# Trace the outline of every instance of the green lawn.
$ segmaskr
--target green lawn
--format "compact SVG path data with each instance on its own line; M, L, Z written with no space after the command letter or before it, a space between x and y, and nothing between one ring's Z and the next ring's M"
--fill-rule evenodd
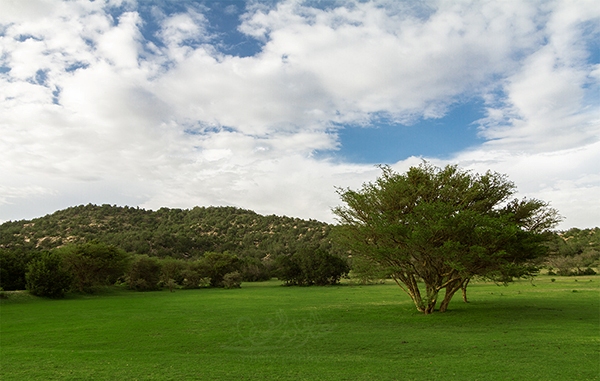
M420 315L396 285L315 287L281 287L278 282L244 283L242 289L232 290L214 289L149 292L112 291L90 297L74 295L62 300L39 299L26 295L13 295L2 301L0 313L1 380L12 380L452 380L600 380L600 277L557 277L541 276L533 282L520 281L507 287L481 282L469 286L471 303L465 305L457 295L446 314Z

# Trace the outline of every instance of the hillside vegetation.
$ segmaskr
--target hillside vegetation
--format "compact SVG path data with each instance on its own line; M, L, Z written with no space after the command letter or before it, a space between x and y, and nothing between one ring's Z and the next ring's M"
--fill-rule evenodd
M277 277L288 285L335 284L353 267L351 276L364 284L384 278L388 275L369 263L342 254L340 248L332 242L333 225L317 221L271 215L263 216L252 211L231 207L197 207L188 210L164 208L154 211L137 208L87 204L68 208L36 219L6 222L0 225L0 289L17 290L26 288L28 272L31 280L38 279L38 288L57 284L50 277L60 275L54 267L67 271L72 282L71 289L88 290L114 279L128 283L131 289L149 290L164 287L178 287L193 288L207 286L239 286L240 281L256 281ZM550 275L593 275L597 270L600 257L600 229L574 229L552 233L548 242L548 256L535 265L548 268ZM116 266L115 274L97 276L111 266ZM128 263L120 263L118 258L127 258L118 252L127 253ZM69 287L53 290L59 294L68 291ZM115 263L106 266L106 258L113 258ZM61 259L45 256L49 252ZM32 282L30 290L36 290Z
M329 237L332 226L319 221L275 216L262 216L252 211L231 207L198 207L188 210L163 208L156 211L106 205L88 205L68 208L34 220L8 222L0 225L0 288L7 290L27 289L37 295L60 297L71 289L89 293L100 286L126 281L130 288L142 291L162 288L239 287L241 281L265 280L275 276L289 285L336 284L349 270L347 259L335 254Z
M319 248L326 251L331 247L329 237L331 225L319 221L277 216L262 216L252 211L231 207L196 207L189 210L162 208L156 211L107 205L100 206L89 204L68 208L37 219L6 222L0 226L0 247L25 251L51 249L71 243L82 243L94 240L119 247L127 252L160 257L188 258L200 256L205 252L229 252L243 257L250 256L258 258L271 257L293 253L304 247Z
M557 275L592 275L593 271L589 268L598 267L600 260L600 228L596 227L591 229L584 229L572 228L566 231L555 233L549 243L549 254L546 260L546 266L552 272L556 272Z

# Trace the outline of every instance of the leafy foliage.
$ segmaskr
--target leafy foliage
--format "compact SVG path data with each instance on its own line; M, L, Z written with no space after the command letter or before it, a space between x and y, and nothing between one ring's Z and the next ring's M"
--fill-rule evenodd
M42 252L36 251L30 251L22 249L9 250L7 249L0 249L0 288L7 291L16 290L24 290L26 287L26 275L29 263L40 256Z
M149 257L146 255L139 255L134 258L127 276L127 283L129 288L139 291L151 291L160 289L161 271L161 264L157 258Z
M242 274L238 271L233 271L235 272L228 273L224 275L222 283L224 288L228 289L239 288L241 287L242 278Z
M573 228L566 231L555 233L549 243L549 255L546 261L547 266L552 273L556 269L556 274L565 276L574 275L593 275L595 272L592 268L600 266L600 228L586 229L581 229Z
M350 264L351 270L348 277L353 281L364 285L371 284L384 283L384 279L388 279L392 276L387 269L383 267L378 263L364 256L359 255L350 257Z
M292 253L307 245L330 247L328 235L331 229L331 225L313 220L274 216L263 216L251 211L232 207L198 207L188 210L163 208L155 211L136 208L105 205L99 206L90 204L65 209L46 216L28 221L10 221L0 225L0 248L9 249L37 250L50 249L66 245L95 241L121 248L127 252L160 257L187 258L199 258L206 252L222 252L227 251L240 257L252 257L261 259L267 256L274 258L280 255Z
M210 252L205 254L198 262L198 266L200 270L200 273L203 277L210 278L210 285L213 287L224 287L223 281L226 274L238 272L241 266L240 261L238 257L227 252L220 253Z
M69 245L55 251L63 257L64 268L72 274L75 288L79 291L88 293L93 291L95 287L110 285L114 284L127 270L130 258L128 254L114 246L110 246L102 243L94 242L90 242L76 245Z
M152 257L181 259L187 261L183 265L171 263L163 268L162 283L172 289L177 286L192 287L202 287L208 277L213 286L220 285L227 272L239 271L245 281L266 280L273 276L275 260L279 256L292 254L307 247L316 247L330 251L332 246L329 236L332 226L318 221L276 216L262 216L252 211L229 207L198 207L188 210L163 208L156 211L152 211L136 208L89 204L65 209L46 216L29 221L10 221L0 225L0 258L2 265L2 278L6 280L7 289L23 288L24 284L24 268L37 252L58 248L67 252L91 242L121 249L130 254L143 254ZM114 280L113 276L80 272L80 266L94 268L93 260L84 256L71 254L67 258L70 270L76 273L77 289L84 290L92 288L92 284L101 283L107 279ZM238 263L226 272L208 268L213 265L220 266L219 261L209 264L212 253L226 253L237 258Z
M45 252L38 258L33 260L28 266L28 270L26 274L26 286L30 293L34 295L53 298L59 298L63 297L66 291L71 287L72 277L68 271L64 269L61 256L56 253Z
M287 285L331 285L336 284L340 281L341 277L348 274L350 268L346 260L334 255L319 249L311 250L306 249L289 256L283 256L278 258L279 266L279 278L285 281Z
M472 276L482 276L503 282L513 278L532 274L536 269L532 262L545 254L543 233L558 222L558 214L544 202L537 200L509 200L516 186L503 175L491 172L481 175L459 170L455 165L441 169L425 163L417 167L413 167L405 174L397 174L389 167L382 167L382 175L373 183L365 184L361 190L338 190L345 205L334 209L341 222L339 240L355 255L363 255L381 266L413 300L418 310L426 314L433 312L436 306L439 292L445 289L445 295L439 309L444 312L455 292L464 288ZM422 279L426 290L420 290L418 283Z

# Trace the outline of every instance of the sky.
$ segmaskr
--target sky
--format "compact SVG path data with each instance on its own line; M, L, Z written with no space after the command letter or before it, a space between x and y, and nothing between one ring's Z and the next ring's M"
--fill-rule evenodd
M378 164L387 164L400 173L425 161L441 167L451 163L479 174L491 170L507 175L519 190L514 196L547 200L564 218L557 229L600 227L600 5L595 1L445 1L441 0L275 1L0 0L0 222L34 218L85 203L138 206L145 209L232 206L272 214L335 222L331 208L341 204L336 188L358 189L381 174Z

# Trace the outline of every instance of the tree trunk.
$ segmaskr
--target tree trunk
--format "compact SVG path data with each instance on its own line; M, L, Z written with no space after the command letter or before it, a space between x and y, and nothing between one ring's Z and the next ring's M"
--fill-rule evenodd
M423 313L428 314L434 312L437 302L438 295L439 293L438 289L434 286L426 285L427 295L427 307L425 312Z
M462 288L463 285L465 281L464 279L462 280L458 280L447 285L445 295L440 307L439 311L442 312L446 312L449 304L452 298L457 291Z
M418 285L414 277L410 276L403 276L396 274L393 277L394 280L401 289L410 296L419 312L427 313L426 310L427 309L423 302Z
M468 303L467 294L467 287L470 280L470 278L467 278L461 287L462 291L462 297L464 302L467 303Z

